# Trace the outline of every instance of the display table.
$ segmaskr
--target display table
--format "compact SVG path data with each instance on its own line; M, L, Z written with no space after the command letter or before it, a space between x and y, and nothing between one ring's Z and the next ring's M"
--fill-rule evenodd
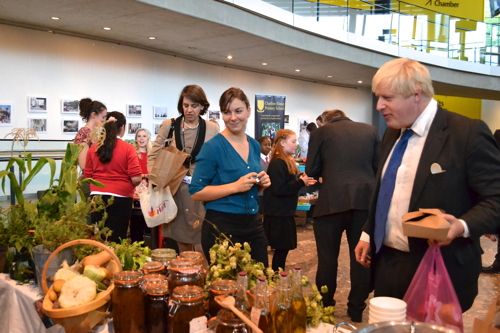
M0 333L65 333L65 330L59 324L46 329L33 304L34 302L42 297L39 293L38 285L33 283L21 285L18 285L16 281L9 278L7 274L0 274L0 324ZM108 319L101 325L96 326L94 333L110 333L114 332L112 320ZM321 323L317 329L310 328L306 329L308 333L333 333L333 326L328 324ZM336 332L343 332L347 333L352 331L341 328Z

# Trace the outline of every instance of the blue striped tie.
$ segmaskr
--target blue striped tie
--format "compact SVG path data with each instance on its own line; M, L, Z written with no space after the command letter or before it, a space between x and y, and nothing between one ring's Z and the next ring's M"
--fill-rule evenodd
M375 223L374 238L376 253L378 253L382 245L385 235L385 228L389 210L394 190L397 172L401 164L403 156L407 146L409 139L414 132L410 129L406 129L403 133L394 150L383 177L379 191L378 196L375 217Z

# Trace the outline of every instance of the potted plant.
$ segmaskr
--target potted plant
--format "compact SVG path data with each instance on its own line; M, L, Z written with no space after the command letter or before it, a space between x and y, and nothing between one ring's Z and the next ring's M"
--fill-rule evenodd
M8 207L0 216L0 220L7 230L8 240L9 245L15 247L17 252L16 261L24 260L27 252L31 258L31 251L36 256L41 255L41 259L36 261L40 272L51 251L69 241L82 238L90 238L94 232L94 227L87 224L88 214L93 210L103 210L105 206L99 196L90 201L82 200L77 203L77 192L83 198L80 187L84 182L90 182L98 186L104 185L91 179L79 179L77 170L78 156L82 150L81 146L69 143L64 157L61 163L61 168L58 179L54 179L56 168L55 160L44 157L39 158L37 162L33 167L31 153L24 152L23 157L12 157L7 164L6 170L0 171L0 176L4 190L5 178L9 178L18 204ZM50 165L50 178L48 188L36 203L32 203L25 200L23 194L31 180L40 172L45 165ZM25 151L30 138L37 137L34 131L30 129L15 129L8 135L13 135L13 142L20 142L23 146ZM14 268L16 279L23 280L31 276L18 272L23 271L31 272L26 266L15 263ZM8 169L16 163L21 173L21 182L17 181L15 174ZM104 227L105 213L98 226L99 234L106 234L109 230ZM32 272L35 267L31 267Z

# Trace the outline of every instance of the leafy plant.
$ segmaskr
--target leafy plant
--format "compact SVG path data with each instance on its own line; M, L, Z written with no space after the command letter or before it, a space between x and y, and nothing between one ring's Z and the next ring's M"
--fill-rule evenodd
M121 243L110 242L110 245L114 250L122 265L123 271L131 270L135 270L139 269L146 263L147 259L151 254L151 250L147 247L142 247L143 241L130 243L127 239L121 239Z

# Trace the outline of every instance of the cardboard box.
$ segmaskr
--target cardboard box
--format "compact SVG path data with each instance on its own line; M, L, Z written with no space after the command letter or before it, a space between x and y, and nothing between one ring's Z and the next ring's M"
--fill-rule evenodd
M420 209L416 212L411 212L403 215L403 221L402 226L404 236L438 240L436 241L442 241L446 240L450 226L449 222L442 218L437 216L438 215L446 213L439 209Z

